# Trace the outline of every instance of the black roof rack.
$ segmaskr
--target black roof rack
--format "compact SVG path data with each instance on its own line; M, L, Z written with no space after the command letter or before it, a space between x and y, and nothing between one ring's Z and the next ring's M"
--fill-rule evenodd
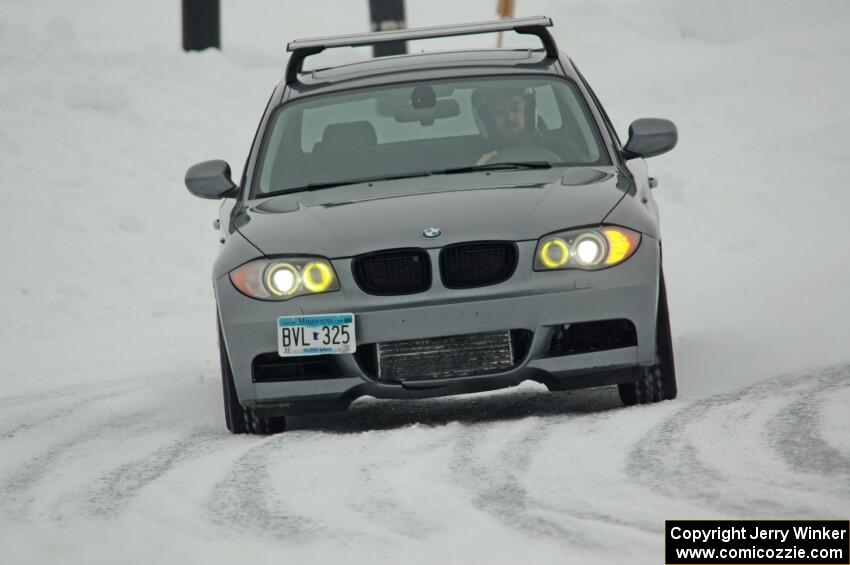
M508 31L514 31L521 34L535 35L541 39L548 57L558 57L558 51L554 40L546 28L553 25L550 17L534 17L498 20L497 21L406 29L295 40L287 44L287 51L292 52L286 69L285 80L288 85L297 82L297 76L302 70L304 60L308 57L329 48L361 46L392 42Z

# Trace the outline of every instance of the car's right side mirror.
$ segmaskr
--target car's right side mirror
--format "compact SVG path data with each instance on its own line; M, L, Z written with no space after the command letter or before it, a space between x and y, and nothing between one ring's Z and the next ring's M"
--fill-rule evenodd
M629 128L629 137L624 149L624 156L626 160L640 157L647 158L665 153L676 147L678 136L676 126L672 121L658 118L641 118L632 122Z

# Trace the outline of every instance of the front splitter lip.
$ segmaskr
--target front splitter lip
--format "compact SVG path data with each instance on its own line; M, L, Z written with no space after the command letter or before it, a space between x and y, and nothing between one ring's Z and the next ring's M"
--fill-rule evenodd
M641 366L636 360L637 347L629 347L620 349L563 357L543 358L529 361L521 366L506 373L450 378L435 380L390 383L364 380L360 377L336 379L340 391L326 394L300 395L296 397L278 396L264 397L260 400L248 401L245 405L270 415L286 415L345 410L356 399L366 396L382 399L415 400L491 391L513 387L529 380L543 384L551 390L568 390L609 385L633 381L639 377ZM546 369L559 365L561 369Z

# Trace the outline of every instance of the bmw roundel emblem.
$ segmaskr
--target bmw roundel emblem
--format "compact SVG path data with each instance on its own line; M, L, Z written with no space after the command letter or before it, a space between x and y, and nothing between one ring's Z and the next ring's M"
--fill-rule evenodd
M422 233L424 237L431 239L439 237L442 233L442 230L438 227L430 227L425 229L424 229Z

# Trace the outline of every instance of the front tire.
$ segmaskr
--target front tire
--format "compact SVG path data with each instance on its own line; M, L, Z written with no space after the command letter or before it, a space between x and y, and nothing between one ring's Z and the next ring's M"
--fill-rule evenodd
M667 301L666 288L662 270L660 278L659 298L656 329L656 364L642 369L642 374L637 381L618 384L620 399L625 405L644 404L675 399L677 395L677 384Z
M225 345L221 329L219 324L218 333L225 421L227 429L234 434L243 434L247 433L261 435L277 434L284 431L286 422L284 417L261 417L248 408L243 407L239 402L235 387L234 378Z

